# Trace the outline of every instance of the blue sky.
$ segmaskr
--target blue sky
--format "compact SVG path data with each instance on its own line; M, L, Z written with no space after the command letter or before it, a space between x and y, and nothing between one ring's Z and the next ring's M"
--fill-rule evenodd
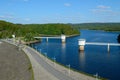
M120 0L1 0L0 3L0 20L4 20L15 23L29 24L36 23L41 23L39 24L48 23L84 23L101 22L120 22Z

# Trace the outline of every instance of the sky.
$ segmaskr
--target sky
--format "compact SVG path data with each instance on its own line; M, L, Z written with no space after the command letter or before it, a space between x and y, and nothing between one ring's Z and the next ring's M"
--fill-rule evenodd
M38 23L36 24L53 23L94 23L99 22L103 23L110 22L120 22L120 0L1 0L0 3L0 20L3 20L8 21L14 23L29 24Z

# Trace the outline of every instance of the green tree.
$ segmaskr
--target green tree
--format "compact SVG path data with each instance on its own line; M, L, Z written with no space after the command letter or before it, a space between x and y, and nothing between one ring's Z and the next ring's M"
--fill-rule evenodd
M120 44L120 34L119 34L117 39Z

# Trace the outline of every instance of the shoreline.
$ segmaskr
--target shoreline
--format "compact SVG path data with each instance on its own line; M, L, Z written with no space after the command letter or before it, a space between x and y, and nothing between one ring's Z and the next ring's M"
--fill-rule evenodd
M120 34L120 31L114 31L110 30L112 31L107 30L97 29L78 29L81 30L92 30L99 31L110 32L119 32Z
M30 44L42 42L39 40L33 40L35 41L31 41L27 42L21 41L21 44L27 45Z
M27 54L31 53L27 51L27 47L28 48L32 51L37 55L38 55L38 57L42 59L48 64L56 70L66 76L70 77L71 79L70 80L72 79L77 80L81 79L82 80L96 80L96 78L88 74L83 73L85 72L81 73L83 72L78 72L76 69L76 71L71 68L70 69L70 75L69 72L69 68L62 64L60 64L57 62L51 59L40 53L36 50L26 45L22 45L24 46L22 49L27 55L30 59L30 56ZM34 66L32 62L32 66L33 70L34 70L35 64ZM106 80L107 79L99 78L102 80ZM51 74L50 74L48 75L55 76ZM34 80L38 80L40 79L36 79ZM32 61L31 58L30 61ZM37 78L39 76L38 74ZM38 70L35 70L35 72L36 71ZM36 72L33 73L35 74ZM57 80L56 78L55 80ZM69 80L68 78L67 80Z
M28 47L35 52L36 52L36 54L40 56L42 58L50 65L57 70L61 72L65 75L70 76L72 78L74 79L72 80L80 80L78 79L87 80L96 80L96 78L95 77L91 75L86 73L86 74L83 72L78 72L76 69L76 71L71 68L70 69L70 75L69 72L69 67L66 66L57 62L54 63L54 60L51 59L40 53L36 50L35 49L28 46L26 47ZM99 78L102 80L106 80L102 78L103 79Z
M49 64L54 67L54 65L56 64L57 65L63 68L64 70L61 71L67 70L65 71L68 71L69 68L70 67L66 66L65 65L60 63L56 61L53 60L55 59L52 59L48 57L46 57L46 55L39 52L35 49L31 47L30 48L36 51L38 55L39 53L40 56L44 56L42 57L47 58L46 62L47 60ZM88 77L93 78L92 80L94 80L95 79L96 80L96 78L95 75L94 75L80 71L73 68L70 68L70 70L73 75L71 75L71 76L75 75L73 76L77 76L75 74L84 76ZM100 77L99 76L98 80L108 80L106 78ZM87 79L89 78L85 79L83 80L90 80L92 79ZM78 79L73 79L76 80L80 80ZM54 64L54 61L56 63ZM67 74L68 73L70 72L67 72ZM78 75L77 77L79 77Z
M46 37L53 37L62 36L60 35L46 35L42 34L39 36ZM72 37L80 35L81 34L75 34L71 35L66 35L66 37Z

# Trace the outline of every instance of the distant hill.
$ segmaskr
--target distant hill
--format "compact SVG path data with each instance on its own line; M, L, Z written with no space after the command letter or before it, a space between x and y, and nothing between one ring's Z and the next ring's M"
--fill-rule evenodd
M32 37L36 36L40 36L40 34L49 35L59 35L63 34L68 35L72 35L79 34L79 30L75 29L73 29L71 25L65 24L16 24L0 20L0 38L5 38L12 37L13 33L14 34L18 37L30 37L28 36Z
M120 31L120 23L84 23L80 24L71 24L74 28L79 29L88 29L95 30L99 30L112 31Z

